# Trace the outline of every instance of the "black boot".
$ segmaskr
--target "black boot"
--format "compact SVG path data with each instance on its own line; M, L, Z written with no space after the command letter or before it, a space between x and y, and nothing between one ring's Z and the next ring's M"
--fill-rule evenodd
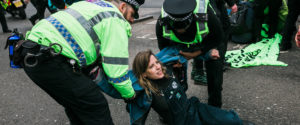
M7 29L2 31L5 33L11 33L13 31L9 29Z
M286 51L292 48L292 46L291 42L283 42L285 43L281 43L280 46L280 51Z

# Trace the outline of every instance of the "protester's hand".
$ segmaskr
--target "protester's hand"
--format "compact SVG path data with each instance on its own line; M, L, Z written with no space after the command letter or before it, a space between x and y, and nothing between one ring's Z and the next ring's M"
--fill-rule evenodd
M201 52L199 49L198 51L192 52L184 52L180 51L180 54L186 58L188 60L189 60L198 56L202 53Z
M209 52L211 52L210 55L213 60L219 59L220 58L219 51L217 49L213 49Z
M236 4L234 4L231 8L231 12L234 13L236 13L238 10L238 8Z
M296 46L300 48L300 24L298 30L298 31L295 36Z
M134 93L134 95L130 98L123 98L126 104L127 103L134 103L135 101L136 93Z

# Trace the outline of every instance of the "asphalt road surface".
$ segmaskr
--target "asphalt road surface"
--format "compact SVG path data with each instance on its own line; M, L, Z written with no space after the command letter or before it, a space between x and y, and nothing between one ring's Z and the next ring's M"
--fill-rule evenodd
M300 125L300 49L297 49L293 42L293 48L287 53L280 54L279 60L288 64L288 67L268 66L262 66L246 68L231 68L224 73L223 94L223 109L232 109L236 111L242 119L252 121L259 125ZM9 68L8 51L3 49L7 38L11 34L4 34L0 32L0 87L0 125L68 125L70 124L64 112L64 109L28 78L22 69L13 69ZM129 48L130 54L130 65L135 55L140 51L150 49L156 53L158 51L155 33L155 27L156 19L159 15L162 1L156 0L151 0L152 2L146 1L146 5L141 8L140 17L148 15L153 15L154 19L147 20L139 23L133 24L133 35L130 39L130 44ZM121 100L117 100L106 96L108 101L114 123L117 125L124 125L129 124L129 116L125 109L125 103ZM198 97L202 103L207 103L207 86L195 86L189 78L189 89L187 93L189 97L194 96ZM17 28L25 34L32 26L28 20L22 20L13 18L8 13L6 16L10 29ZM151 111L146 122L147 125L161 125L158 119L158 115L153 111ZM30 3L26 10L28 17L32 15L35 11ZM228 50L242 46L230 42L228 46ZM47 12L45 17L49 16L49 12Z

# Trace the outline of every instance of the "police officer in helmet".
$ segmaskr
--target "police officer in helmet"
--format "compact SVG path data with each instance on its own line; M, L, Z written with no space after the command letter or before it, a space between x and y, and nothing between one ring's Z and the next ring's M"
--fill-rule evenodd
M156 33L158 41L158 45L160 50L166 47L171 46L176 46L181 49L180 54L182 55L187 59L194 59L194 61L196 68L201 68L201 60L197 59L197 56L209 53L212 59L205 62L208 84L208 96L209 94L208 104L213 105L211 106L221 107L222 103L221 98L222 85L223 79L222 62L219 58L219 53L218 48L221 42L224 37L224 33L219 20L216 16L213 9L210 5L208 0L165 0L162 10L161 15L158 20L156 26ZM187 85L186 72L185 73L185 79L183 84Z

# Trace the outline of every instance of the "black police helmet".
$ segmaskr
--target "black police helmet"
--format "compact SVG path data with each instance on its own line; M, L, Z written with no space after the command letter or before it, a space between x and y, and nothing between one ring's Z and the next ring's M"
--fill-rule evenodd
M192 22L194 17L193 12L196 7L196 0L165 0L163 4L163 7L164 11L169 15L165 18L168 18L166 23L170 25L172 28L177 29L185 28L189 26Z
M120 0L125 2L130 5L131 5L135 12L134 18L137 19L139 18L139 14L138 13L139 8L143 3L144 5L145 0Z
M196 7L196 0L165 0L163 4L163 8L165 12L171 15L182 15L187 14L193 12L193 11Z

